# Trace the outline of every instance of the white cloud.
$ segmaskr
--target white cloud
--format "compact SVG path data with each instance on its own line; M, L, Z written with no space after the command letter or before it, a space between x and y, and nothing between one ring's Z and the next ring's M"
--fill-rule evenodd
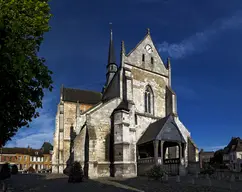
M226 145L222 145L218 146L205 146L200 148L205 150L203 151L216 151L220 149L224 149L222 148L226 147Z
M46 95L46 96L43 100L43 108L39 110L40 115L37 119L33 119L33 122L31 123L29 128L21 128L17 134L13 137L11 141L7 143L6 147L27 147L28 145L33 148L40 148L43 143L43 142L47 141L52 143L53 138L53 134L55 123L55 117L54 112L50 109L57 105L54 104L55 97L53 97L53 93L51 93Z
M158 45L158 48L159 52L168 54L168 55L174 59L181 59L192 54L197 53L204 51L204 49L206 49L207 44L212 41L213 37L214 39L218 33L224 31L224 30L233 29L242 25L242 12L237 12L236 14L231 17L218 21L214 22L210 27L205 30L201 32L197 32L197 33L185 39L178 43L169 43L165 41L162 43Z
M52 142L53 136L52 131L48 132L50 133L38 133L27 136L28 134L26 133L24 137L21 137L17 139L15 139L6 146L8 147L25 147L29 146L33 148L40 148L42 144L46 141L48 142Z

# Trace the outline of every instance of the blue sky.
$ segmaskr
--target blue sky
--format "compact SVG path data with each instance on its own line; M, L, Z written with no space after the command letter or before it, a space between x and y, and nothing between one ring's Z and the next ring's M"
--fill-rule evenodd
M40 110L40 117L34 120L30 128L22 128L8 145L24 147L28 145L39 148L44 141L52 141L55 122L55 114L59 100L61 83L69 87L100 91L105 81L109 36L109 22L113 23L114 38L117 58L119 55L121 39L125 41L126 49L130 51L144 36L147 28L151 28L151 35L164 61L170 55L172 67L172 86L178 96L178 113L182 122L186 125L198 147L208 150L216 149L227 144L232 136L242 136L242 75L242 36L242 2L238 0L229 1L221 0L129 0L116 1L106 0L102 1L98 0L60 0L62 1L52 0L51 5L53 17L50 23L52 30L45 35L45 39L41 49L40 55L46 58L48 67L53 71L54 89L52 93L47 93L44 99L43 109Z

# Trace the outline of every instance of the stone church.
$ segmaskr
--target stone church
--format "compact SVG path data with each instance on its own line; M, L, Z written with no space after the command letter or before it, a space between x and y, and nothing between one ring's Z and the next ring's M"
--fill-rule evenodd
M84 170L84 174L90 178L111 176L126 177L133 177L143 174L155 165L161 165L169 174L178 174L183 175L187 173L190 165L198 162L198 149L192 140L190 133L180 120L177 113L177 100L176 95L171 86L171 65L169 57L166 63L163 62L152 40L149 28L145 36L130 52L126 52L124 42L121 43L120 61L118 65L115 54L112 30L110 39L106 77L106 82L101 93L97 92L68 88L62 86L61 91L60 101L58 105L56 119L56 126L54 136L54 147L52 161L52 173L62 173L69 169L69 165L74 161L80 162Z

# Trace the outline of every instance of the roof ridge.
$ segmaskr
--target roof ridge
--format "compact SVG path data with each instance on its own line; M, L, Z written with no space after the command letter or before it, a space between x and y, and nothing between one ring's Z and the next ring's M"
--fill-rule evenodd
M87 90L76 88L72 88L64 87L64 89L67 89L77 91L82 91L96 93L101 94L103 93L91 90Z

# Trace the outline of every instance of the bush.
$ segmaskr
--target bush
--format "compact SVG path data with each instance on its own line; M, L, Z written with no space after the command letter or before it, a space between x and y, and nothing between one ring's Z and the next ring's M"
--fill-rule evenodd
M11 177L11 173L10 168L8 163L4 163L6 164L1 164L0 167L0 180L4 180L10 178Z
M11 174L14 174L12 175L18 174L18 169L17 165L12 165Z
M75 183L82 182L83 180L83 171L81 166L79 162L74 162L71 167L70 170L68 182L71 183Z
M29 173L35 173L35 169L33 167L29 167L28 170Z
M161 165L155 165L154 167L147 172L147 176L150 178L152 178L156 180L160 179L166 174L167 174L164 170Z
M214 174L215 170L211 165L205 167L204 168L200 173L202 174L206 174L210 175Z

